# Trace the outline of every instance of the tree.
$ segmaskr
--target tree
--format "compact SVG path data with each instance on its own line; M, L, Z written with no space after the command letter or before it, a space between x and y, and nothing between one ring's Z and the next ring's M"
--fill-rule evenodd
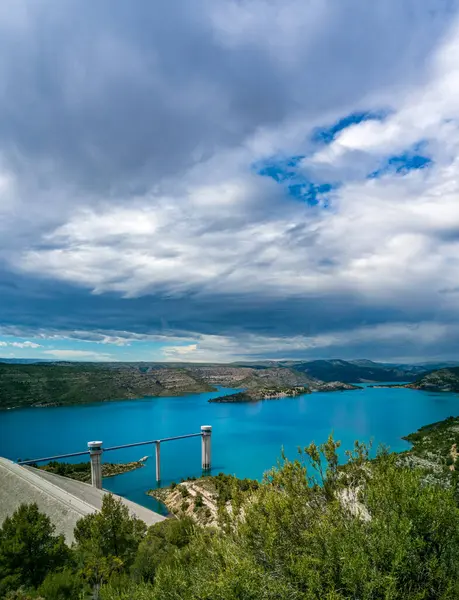
M20 586L35 587L41 583L49 571L64 565L69 557L69 551L62 535L55 535L55 528L48 517L39 512L37 504L22 504L11 517L7 517L0 530L0 595L8 590L18 589Z
M101 512L88 515L78 521L74 532L76 543L75 554L80 567L80 572L84 578L93 588L96 596L101 585L115 575L124 573L134 561L138 547L146 532L146 526L144 522L131 515L128 509L121 500L116 500L110 493L103 496Z
M112 494L104 494L101 512L86 516L79 520L75 529L75 537L77 544L81 547L91 547L104 557L115 557L121 560L125 567L130 566L134 560L137 549L146 532L146 526L144 522L130 514L128 509L121 499L116 500Z

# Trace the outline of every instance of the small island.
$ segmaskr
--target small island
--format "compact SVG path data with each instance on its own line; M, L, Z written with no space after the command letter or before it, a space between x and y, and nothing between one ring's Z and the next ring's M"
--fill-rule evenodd
M277 387L265 387L250 389L228 395L220 396L209 400L210 403L251 403L263 400L269 400L294 397L315 392L324 392L337 391L354 390L363 389L359 386L341 382L320 382L316 381L309 386Z
M209 402L214 403L237 403L256 402L262 400L267 400L291 397L311 393L311 392L307 387L299 386L298 387L282 388L263 388L243 391L232 394L210 399Z

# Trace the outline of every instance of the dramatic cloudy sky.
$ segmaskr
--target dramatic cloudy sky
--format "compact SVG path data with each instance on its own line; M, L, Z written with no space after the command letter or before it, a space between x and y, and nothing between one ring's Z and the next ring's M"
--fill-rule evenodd
M0 356L101 360L215 360L332 357L396 360L458 359L459 351L459 2L452 0L158 0L3 0L0 4Z

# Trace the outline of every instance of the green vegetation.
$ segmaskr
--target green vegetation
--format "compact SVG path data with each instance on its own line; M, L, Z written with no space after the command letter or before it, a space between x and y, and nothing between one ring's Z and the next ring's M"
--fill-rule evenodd
M369 461L369 448L357 442L344 468L338 466L337 443L331 437L323 446L312 445L300 450L296 460L283 459L258 483L225 475L181 483L172 491L180 496L180 488L208 481L217 494L219 527L199 527L190 518L170 519L149 528L130 515L126 507L109 495L105 496L102 512L80 519L75 530L76 543L69 550L54 532L49 520L38 512L36 506L22 506L0 529L0 585L4 598L60 600L284 600L456 600L459 596L459 508L457 500L457 480L447 487L435 481L426 481L423 471L400 464L400 455L380 451L376 460ZM421 429L410 437L420 452L430 452L427 435L442 452L447 451L457 419ZM197 511L205 512L206 487L201 496L202 505ZM189 509L201 501L195 496Z
M10 590L14 590L22 586L34 588L41 584L48 573L64 566L69 557L69 552L65 544L63 536L56 536L54 527L47 516L41 514L35 504L29 505L24 504L10 517L6 518L0 530L0 597Z
M33 406L37 407L84 403L164 395L168 396L213 390L214 388L190 373L182 369L154 369L145 370L134 367L118 366L118 367L77 363L72 365L64 364L6 364L0 362L0 409Z
M56 461L52 461L42 466L32 465L39 469L87 483L91 483L91 466L89 461L74 464ZM138 461L128 463L102 463L102 477L109 477L118 475L143 467L145 463Z
M422 427L416 432L403 438L412 444L412 449L397 456L400 464L417 468L424 473L424 481L433 481L442 485L456 489L459 475L459 460L458 456L459 442L459 417L449 417L448 419Z

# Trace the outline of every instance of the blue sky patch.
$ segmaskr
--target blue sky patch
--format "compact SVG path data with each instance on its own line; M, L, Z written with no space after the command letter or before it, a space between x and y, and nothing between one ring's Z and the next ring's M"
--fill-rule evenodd
M424 154L420 154L419 151L421 149L422 143L416 145L410 150L399 155L395 155L387 158L381 167L368 175L368 178L377 178L390 173L394 173L404 175L413 170L425 169L433 164L432 159Z
M259 164L255 166L257 173L262 176L266 176L271 178L279 184L283 184L288 194L296 199L304 201L311 205L317 205L321 197L325 195L338 186L335 184L314 182L307 178L298 168L304 156L293 156L288 158L278 159L272 159L265 162L262 166Z
M364 111L352 113L340 119L332 125L327 127L319 127L313 130L313 133L311 138L313 142L329 144L333 141L338 133L350 126L369 120L383 120L388 115L388 111Z

